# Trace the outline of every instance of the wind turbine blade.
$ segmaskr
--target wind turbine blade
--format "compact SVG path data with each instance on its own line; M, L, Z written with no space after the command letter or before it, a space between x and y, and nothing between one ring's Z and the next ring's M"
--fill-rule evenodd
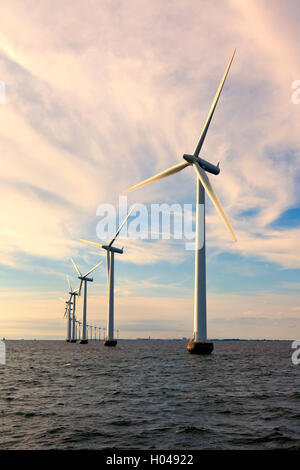
M83 276L82 275L79 269L76 264L71 257L71 261L73 265L79 276Z
M101 261L97 264L91 269L83 276L84 278L90 274L92 272L99 266L104 262L102 261Z
M81 295L81 291L83 282L82 278L80 283L79 290L79 297Z
M233 53L229 61L223 76L221 80L217 91L211 106L204 126L198 143L194 153L194 156L198 157L204 141L211 121L217 104L224 85L227 76L232 62L236 51L236 49L234 49Z
M193 166L200 181L204 187L207 193L215 207L217 211L221 217L230 233L235 241L237 241L236 237L230 224L221 205L219 200L214 190L206 173L200 166L197 162Z
M136 205L137 204L134 204L128 213L126 217L122 223L119 227L115 235L111 241L108 246L111 247L115 240L118 236L122 229L132 212Z
M68 276L66 276L69 288L70 291L72 291L70 280Z
M102 248L103 246L104 245L94 242L83 239L80 239L80 241L90 245L93 246L97 247L98 248Z
M123 190L123 194L139 188L151 183L159 180L172 175L182 170L186 167L190 165L190 163L188 162L183 162L173 166L162 172L135 185L124 191Z

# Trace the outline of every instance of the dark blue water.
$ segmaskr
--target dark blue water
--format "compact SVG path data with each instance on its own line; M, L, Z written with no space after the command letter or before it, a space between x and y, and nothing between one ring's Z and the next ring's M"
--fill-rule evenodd
M58 341L7 341L7 366L0 366L0 449L102 449L106 448L133 449L300 449L300 367L291 363L291 342L216 342L214 353L206 357L189 355L184 342L126 341L120 342L116 348L106 348L100 343L91 343L87 345L71 344Z

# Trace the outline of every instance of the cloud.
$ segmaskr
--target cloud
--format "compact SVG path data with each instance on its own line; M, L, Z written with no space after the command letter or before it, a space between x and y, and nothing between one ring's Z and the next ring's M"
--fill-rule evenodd
M248 256L259 256L286 266L299 267L299 229L269 230L269 224L288 208L298 203L296 180L299 170L298 108L290 103L290 74L297 70L298 59L293 36L282 32L287 30L284 14L282 18L270 13L269 3L248 1L206 6L205 11L193 2L189 2L189 8L182 9L180 3L173 4L171 16L168 2L164 4L131 1L121 6L117 17L107 2L100 7L92 2L59 5L59 17L46 1L37 8L30 8L30 2L13 2L0 8L5 22L2 32L2 74L7 84L7 105L2 108L1 137L3 144L1 175L5 183L0 197L12 200L10 211L24 210L28 224L28 238L33 237L31 248L18 241L21 227L12 223L7 214L3 214L3 224L9 227L9 234L2 239L2 262L13 264L14 250L59 257L70 254L67 240L76 236L80 218L82 223L91 217L99 202L114 201L121 190L179 160L182 153L192 151L197 141L200 129L232 45L237 43L238 51L203 150L211 161L221 160L222 174L213 181L238 235L239 243L234 248L227 242L226 233L216 215L209 210L208 223L208 237L216 248L239 251ZM191 195L192 172L185 173L136 193L132 197L139 200L168 199L179 201L184 195ZM59 250L53 232L47 237L44 229L48 221L61 240ZM242 219L238 213L256 207L256 216ZM23 209L20 199L11 197L10 191L25 196ZM220 33L208 42L206 34L215 29ZM26 200L33 203L31 212L26 205ZM61 21L61 15L69 18L67 24ZM58 217L51 216L55 204ZM229 23L221 22L219 17L230 19ZM206 41L195 41L198 34ZM63 234L63 223L70 229Z
M32 258L38 266L44 259L61 260L72 255L89 261L89 251L84 251L78 239L95 233L96 209L101 202L116 204L122 190L180 161L183 153L193 152L220 78L233 48L237 45L237 53L203 148L203 157L213 162L221 161L221 175L211 179L238 237L238 244L232 243L221 221L208 201L207 208L207 240L213 253L226 252L266 260L287 268L300 268L300 228L275 228L271 224L290 208L299 206L300 143L299 126L299 106L291 104L291 82L299 77L298 31L299 9L296 1L291 0L288 7L278 0L274 0L272 6L265 0L194 2L132 0L118 3L74 0L62 2L46 0L42 2L12 0L0 5L2 24L0 36L0 77L6 84L7 104L0 107L1 171L0 199L1 263L17 268L20 259L24 258L23 267L32 270ZM195 177L190 168L180 174L149 186L130 195L130 201L161 202L194 201ZM120 263L151 264L166 261L179 264L187 257L181 244L160 241L147 243L125 240L126 256L120 257Z
M159 282L156 278L144 279L140 280L137 282L133 280L126 278L122 278L118 280L119 287L116 288L116 295L127 296L139 296L146 295L150 291L152 296L154 297L158 295L159 297L164 296L168 294L173 297L180 297L188 295L191 295L191 289L182 285L182 283L167 283Z

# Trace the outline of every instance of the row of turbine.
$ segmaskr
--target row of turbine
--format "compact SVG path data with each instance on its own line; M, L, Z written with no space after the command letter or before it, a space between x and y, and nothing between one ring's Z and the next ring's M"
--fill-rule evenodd
M73 290L68 279L70 299L66 302L65 316L67 319L67 342L77 342L76 327L77 321L82 328L78 337L80 344L88 344L88 329L89 325L87 323L87 282L93 282L93 278L88 277L94 270L102 264L102 260L98 263L85 274L83 276L73 259L70 259L77 273L80 284L78 288ZM118 248L113 245L134 208L136 206L133 206L122 223L119 227L116 233L108 245L103 245L86 240L81 240L83 242L102 249L106 250L107 258L107 271L108 293L108 309L107 328L105 333L104 331L104 346L116 346L117 340L114 336L114 253L123 254L123 248ZM82 322L78 322L76 318L76 297L81 295L82 285L83 287L83 307Z
M206 293L206 259L205 236L205 193L207 194L235 242L237 239L207 174L219 175L220 171L219 163L215 165L202 158L202 148L220 96L235 54L234 50L223 75L209 111L197 145L193 154L182 154L183 161L131 187L123 192L128 192L175 174L190 166L195 170L197 183L196 198L196 226L194 304L194 330L193 337L188 343L187 350L193 354L210 354L213 350L213 343L207 337L207 316ZM109 305L108 312L107 334L104 340L105 346L114 346L118 343L114 337L114 253L123 254L123 249L115 248L113 244L134 207L134 205L117 231L115 236L108 245L102 245L98 243L85 240L80 240L95 247L106 250L107 260L108 298ZM72 261L81 282L79 289L79 294L84 281L83 329L81 342L86 343L86 283L93 280L87 277L100 263L90 270L86 275L82 276L76 264Z
M64 303L66 304L64 317L67 319L67 329L66 342L76 343L77 341L82 339L82 332L81 328L82 322L76 318L75 311L76 304L70 299ZM101 341L102 337L102 329L103 331L103 340L106 335L106 331L104 327L100 327L86 324L86 340ZM78 295L78 289L72 292L71 284L68 278L70 293ZM119 330L117 330L117 337L119 337Z
M71 283L67 277L69 288L70 299L65 302L66 303L64 316L67 321L67 329L66 342L76 343L77 341L82 339L81 328L82 322L76 318L76 296L78 295L79 289L72 290ZM86 324L86 339L97 340L101 341L101 330L105 330L104 328ZM94 330L94 335L92 334Z

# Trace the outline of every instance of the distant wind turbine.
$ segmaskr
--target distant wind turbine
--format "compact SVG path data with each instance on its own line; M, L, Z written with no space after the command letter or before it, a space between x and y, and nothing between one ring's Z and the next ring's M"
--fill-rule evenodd
M76 271L81 282L80 281L79 292L79 296L81 293L82 285L84 282L84 289L83 310L82 332L81 340L80 338L80 344L87 344L88 342L87 338L86 337L86 330L87 302L87 282L93 282L93 278L88 278L87 276L93 272L96 268L102 264L102 261L97 264L84 275L82 275L79 269L71 257L71 261Z
M108 245L104 245L94 242L82 239L80 241L96 247L101 248L107 251L107 268L108 290L108 297L109 301L108 306L107 333L107 334L104 340L104 346L116 346L118 340L114 338L114 254L116 253L123 254L123 247L122 249L112 246L132 212L135 206L133 205L127 216L119 227L116 233Z
M220 173L219 163L216 166L199 157L200 152L202 147L225 81L229 71L236 50L234 50L221 80L217 91L211 106L198 143L193 155L183 154L184 162L178 164L124 191L125 193L172 175L182 170L188 166L193 166L197 177L196 233L195 256L195 282L194 315L194 336L188 343L187 348L190 353L199 354L210 354L213 350L213 343L207 339L207 322L206 299L206 267L205 244L205 190L234 240L236 241L235 235L206 173L207 172L217 175ZM199 233L201 229L204 234L203 240L199 241ZM203 205L204 210L200 211L199 204Z
M76 296L78 295L79 289L79 288L72 290L72 287L69 279L67 276L67 279L69 287L70 300L72 301L72 322L71 335L70 342L75 343L76 343L77 339L76 340L75 326L76 318L75 314L76 308Z
M66 307L65 305L65 310L64 317L67 318L67 333L66 342L70 342L71 340L71 307L72 303L71 300L71 296L70 299L67 301L65 301Z

